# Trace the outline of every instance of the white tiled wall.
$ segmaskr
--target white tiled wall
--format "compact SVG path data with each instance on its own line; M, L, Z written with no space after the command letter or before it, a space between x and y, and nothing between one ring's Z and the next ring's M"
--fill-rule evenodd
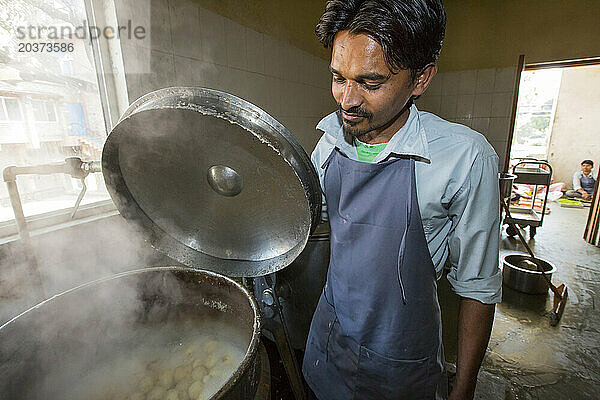
M431 112L448 120L466 125L485 135L500 157L500 168L504 165L505 155L509 133L509 125L513 99L513 92L516 75L516 68L510 67L508 68L498 68L440 73L436 76L427 91L416 103L419 109Z
M315 126L321 117L335 109L330 90L330 75L327 61L321 59L270 36L257 32L203 8L191 0L148 0L151 4L151 51L128 43L122 46L130 102L152 90L170 86L204 86L229 92L255 104L265 110L289 129L299 140L309 155L320 135ZM138 70L135 63L149 62L150 73L129 73ZM132 10L122 10L120 15L124 16Z

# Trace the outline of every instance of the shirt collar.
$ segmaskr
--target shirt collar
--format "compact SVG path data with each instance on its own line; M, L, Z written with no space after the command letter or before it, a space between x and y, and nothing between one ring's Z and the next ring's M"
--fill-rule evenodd
M430 156L428 144L424 128L421 123L419 113L414 103L409 110L409 115L405 124L394 134L386 147L372 162L378 162L384 160L391 154L402 156L411 156L426 162L430 164ZM347 155L356 153L355 146L347 143L344 138L342 127L335 111L325 117L318 123L316 128L335 137L336 141L335 146Z

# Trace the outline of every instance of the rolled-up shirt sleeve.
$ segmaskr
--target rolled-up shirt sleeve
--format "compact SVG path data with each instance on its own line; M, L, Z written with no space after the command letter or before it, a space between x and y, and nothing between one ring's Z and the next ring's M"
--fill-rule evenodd
M502 295L502 278L499 266L499 230L500 224L498 170L498 158L495 154L477 157L474 161L471 169L465 181L450 204L449 213L452 223L452 227L448 238L449 256L452 267L447 277L453 289L459 296L474 299L487 304L500 303Z

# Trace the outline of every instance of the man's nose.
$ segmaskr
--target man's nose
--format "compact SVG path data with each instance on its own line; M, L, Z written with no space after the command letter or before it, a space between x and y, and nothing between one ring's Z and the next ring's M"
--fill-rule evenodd
M358 106L362 104L362 99L359 94L358 85L357 83L352 81L348 80L345 84L341 100L340 105L344 110L348 110L352 107Z

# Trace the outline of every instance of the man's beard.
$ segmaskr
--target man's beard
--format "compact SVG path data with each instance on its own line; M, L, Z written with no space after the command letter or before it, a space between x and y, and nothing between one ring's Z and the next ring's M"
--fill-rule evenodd
M338 104L338 109L336 113L343 130L344 138L346 142L352 145L354 144L354 139L359 137L375 129L371 125L373 114L359 106L352 107L344 112L365 118L357 123L344 120L342 114L342 108L340 104ZM366 121L368 126L361 128L355 126Z

